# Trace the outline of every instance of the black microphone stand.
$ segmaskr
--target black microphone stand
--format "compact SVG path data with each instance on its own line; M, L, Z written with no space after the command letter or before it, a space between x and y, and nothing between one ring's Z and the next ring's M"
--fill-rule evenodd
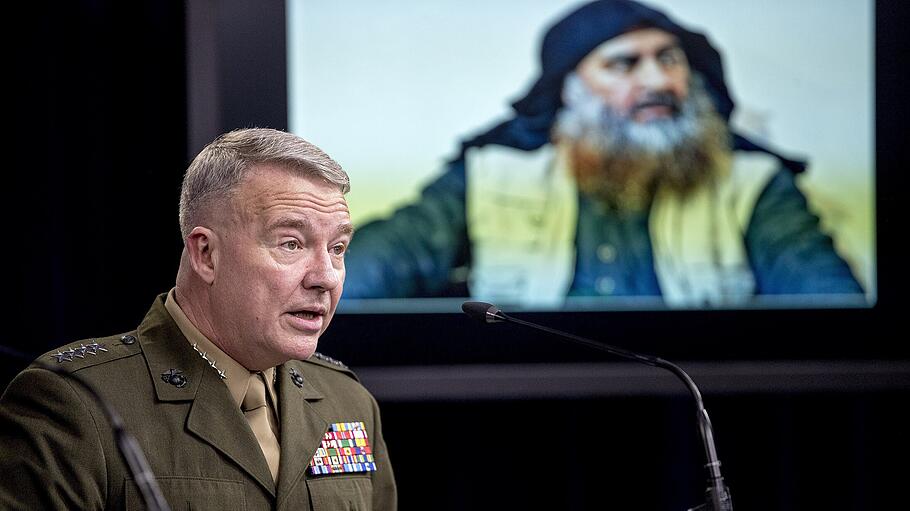
M706 468L708 472L708 477L705 503L689 509L688 511L732 511L732 499L720 471L721 463L718 459L714 442L712 425L697 385L683 369L673 363L658 357L637 353L526 321L521 320L507 315L494 305L482 302L465 302L462 306L463 311L470 316L488 323L503 321L546 332L561 338L566 338L583 345L652 366L669 370L683 381L695 400L698 425L706 456Z
M134 437L127 431L121 417L97 392L93 387L80 376L57 366L38 360L34 360L36 367L56 373L72 379L80 384L101 406L112 429L119 450L142 496L146 509L150 511L172 511L163 495L145 456ZM0 346L0 352L11 355L19 359L27 361L31 360L25 355L5 346Z

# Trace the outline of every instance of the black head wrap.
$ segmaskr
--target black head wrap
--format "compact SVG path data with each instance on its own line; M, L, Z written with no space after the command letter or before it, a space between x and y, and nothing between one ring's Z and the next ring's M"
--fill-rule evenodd
M549 142L551 128L562 104L562 92L564 79L584 57L602 43L638 27L658 28L676 36L686 55L691 68L703 77L706 90L717 111L727 121L735 106L725 83L721 56L704 35L681 26L663 13L639 3L628 0L598 0L584 5L565 16L547 29L540 52L541 75L524 97L512 104L516 116L463 143L461 154L469 147L497 144L528 150L536 149ZM767 152L781 159L785 165L795 171L802 171L804 163L784 158L763 148L739 135L733 134L733 146L737 149Z

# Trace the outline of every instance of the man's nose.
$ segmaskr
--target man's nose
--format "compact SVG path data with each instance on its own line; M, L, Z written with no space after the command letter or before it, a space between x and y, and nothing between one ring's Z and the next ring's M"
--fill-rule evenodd
M640 61L636 74L638 81L640 87L650 91L661 91L667 89L669 82L669 78L666 71L655 58L645 58Z
M333 262L332 257L328 252L322 251L317 251L310 260L302 283L305 289L320 289L328 291L335 289L341 282L339 271L335 266Z

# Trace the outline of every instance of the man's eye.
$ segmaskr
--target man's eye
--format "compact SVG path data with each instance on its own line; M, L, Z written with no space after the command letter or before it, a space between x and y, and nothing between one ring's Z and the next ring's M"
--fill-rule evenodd
M636 59L632 58L616 58L607 61L603 63L604 68L608 69L612 71L622 72L626 72L632 69L636 63Z
M660 63L665 66L673 66L681 63L683 59L683 53L681 49L675 48L673 49L667 50L661 53L658 57Z
M300 244L295 240L290 240L283 243L282 246L289 250L290 250L294 251L299 249L300 248Z
M346 245L342 244L334 245L331 249L332 254L338 256L344 255L344 254L346 250Z

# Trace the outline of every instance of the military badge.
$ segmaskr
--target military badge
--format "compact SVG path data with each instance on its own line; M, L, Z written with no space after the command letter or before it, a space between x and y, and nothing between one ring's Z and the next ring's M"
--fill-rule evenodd
M167 372L161 373L161 377L163 381L172 385L178 388L182 388L186 386L189 380L187 378L181 370L171 368Z
M292 381L298 388L302 388L304 381L303 376L294 368L290 368L289 373L291 377Z
M227 377L225 371L216 367L216 362L212 359L209 358L207 352L203 352L199 350L195 342L192 346L193 350L197 352L201 357L204 360L209 364L211 368L215 370L220 378L223 380Z
M77 358L84 359L86 354L95 356L100 352L105 352L109 351L105 348L105 344L100 344L96 342L93 342L87 345L81 343L79 347L70 348L64 351L59 351L50 357L55 358L58 363L66 362L70 362Z
M371 472L377 470L365 427L363 422L332 423L324 436L320 446L310 462L308 469L309 475L318 475L344 473Z

